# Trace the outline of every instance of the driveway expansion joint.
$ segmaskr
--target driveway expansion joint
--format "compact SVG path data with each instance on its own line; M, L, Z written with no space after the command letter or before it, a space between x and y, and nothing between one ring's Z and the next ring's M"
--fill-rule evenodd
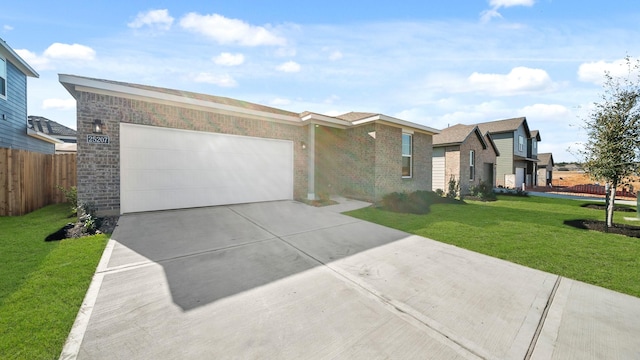
M556 280L553 287L540 318L538 325L536 328L529 347L524 359L527 360L531 359L537 343L543 328L550 309L556 294L561 282L562 278L561 276L557 276Z

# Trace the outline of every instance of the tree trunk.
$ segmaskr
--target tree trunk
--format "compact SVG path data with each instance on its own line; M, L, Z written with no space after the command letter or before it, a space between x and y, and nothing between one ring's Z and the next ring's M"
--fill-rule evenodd
M616 194L617 182L613 182L610 186L608 190L607 197L606 222L607 229L613 226L613 218L615 199Z

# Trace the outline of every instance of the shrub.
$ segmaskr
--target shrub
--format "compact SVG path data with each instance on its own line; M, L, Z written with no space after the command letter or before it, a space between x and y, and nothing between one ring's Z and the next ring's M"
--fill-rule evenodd
M77 195L77 189L74 185L68 189L65 188L59 185L57 187L64 195L67 202L71 206L71 210L73 213L77 213L78 208Z
M418 214L427 214L430 210L430 206L433 204L446 203L454 203L458 204L463 203L461 201L441 196L434 192L421 190L409 193L399 192L390 193L384 196L382 200L382 208L394 212Z
M493 190L493 188L489 183L483 182L478 185L470 187L470 195L479 199L483 201L493 201L497 199L496 195Z
M452 174L448 182L448 190L446 194L446 198L454 199L458 197L459 195L460 188L458 180L457 182L455 178Z

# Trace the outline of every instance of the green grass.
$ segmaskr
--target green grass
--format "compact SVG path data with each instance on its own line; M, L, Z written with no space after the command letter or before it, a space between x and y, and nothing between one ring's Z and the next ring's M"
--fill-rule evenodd
M640 297L640 239L617 235L577 229L563 224L564 220L587 219L604 220L604 211L584 208L579 206L587 202L536 197L521 197L499 196L496 202L484 202L469 201L463 205L443 204L432 205L430 214L422 215L400 214L373 208L366 208L346 213L352 216L408 232L537 269ZM614 222L625 223L624 216L636 216L632 213L616 212Z
M44 238L75 219L69 217L69 206L64 204L49 206L21 217L0 217L0 311L0 359L57 359L76 316L108 238L104 235L50 242L44 242Z

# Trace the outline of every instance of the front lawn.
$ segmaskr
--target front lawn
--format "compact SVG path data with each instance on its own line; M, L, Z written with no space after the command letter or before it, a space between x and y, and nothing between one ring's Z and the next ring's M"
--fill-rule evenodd
M69 207L65 204L49 206L26 215L17 217L0 217L0 359L57 359L71 328L104 248L109 237L104 235L50 242L44 242L45 237L76 218L69 218Z
M586 202L551 198L498 196L499 201L491 202L467 201L467 204L436 204L431 206L431 212L426 215L401 214L374 208L366 208L346 213L351 216L433 239L537 269L640 297L640 239L624 236L577 229L564 224L564 220L589 219L604 220L604 211L580 207ZM636 214L620 212L615 214L614 222L625 222L622 217Z

